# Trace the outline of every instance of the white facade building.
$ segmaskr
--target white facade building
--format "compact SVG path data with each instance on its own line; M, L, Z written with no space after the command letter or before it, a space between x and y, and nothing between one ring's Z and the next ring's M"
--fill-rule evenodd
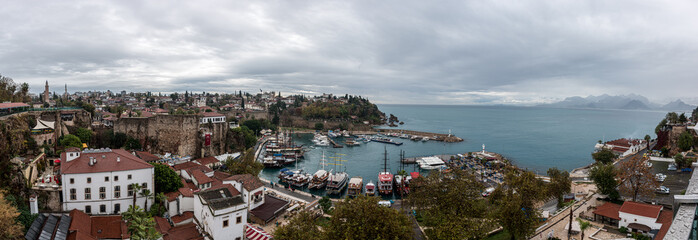
M204 112L202 117L200 120L200 124L211 123L224 123L226 122L226 118L225 115L215 112Z
M237 190L241 192L244 199L249 209L251 210L256 208L264 203L264 184L256 177L250 174L242 174L238 175L234 175L225 179L222 184L230 184L234 186Z
M120 149L99 149L80 151L76 148L70 148L61 155L62 203L63 211L69 211L75 209L81 210L88 214L120 214L133 204L133 194L139 194L130 189L132 184L138 184L154 193L154 167L124 150ZM136 204L142 208L146 199L137 195Z
M231 239L232 240L242 240L244 237L244 227L247 222L247 207L241 193L228 184L219 187L199 192L195 194L194 201L194 215L198 226L204 231L210 235L213 240Z

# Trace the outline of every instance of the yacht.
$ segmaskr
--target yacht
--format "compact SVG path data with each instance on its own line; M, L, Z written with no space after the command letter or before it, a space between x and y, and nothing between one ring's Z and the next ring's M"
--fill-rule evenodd
M358 177L353 177L349 180L348 187L347 195L351 197L354 197L360 195L363 189L363 180L362 178L357 176Z
M337 172L337 173L330 175L329 179L328 179L326 188L327 194L332 195L340 195L343 190L347 187L348 174L344 172Z
M309 184L309 188L312 189L321 189L325 187L328 179L331 174L331 172L325 170L326 161L324 151L323 152L322 158L319 163L322 167L322 169L317 170L313 175L312 179Z
M370 182L365 185L365 194L368 196L373 196L377 193L375 192L376 190L375 185L372 181L368 181Z
M388 171L387 166L387 148L385 148L384 157L384 168L383 172L380 172L378 176L378 183L377 185L379 194L384 195L391 195L393 190L393 175Z

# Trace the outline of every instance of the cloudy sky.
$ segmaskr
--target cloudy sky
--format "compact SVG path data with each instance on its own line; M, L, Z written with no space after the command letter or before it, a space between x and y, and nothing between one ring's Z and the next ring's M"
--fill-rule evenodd
M639 93L655 101L666 102L679 97L698 104L698 1L509 1L232 1L83 1L0 1L0 74L31 85L33 93L43 91L44 81L48 80L53 91L63 93L63 84L68 83L69 91L114 90L168 92L198 91L217 92L276 90L285 93L346 93L364 95L379 103L482 104L528 104L551 101L569 96Z

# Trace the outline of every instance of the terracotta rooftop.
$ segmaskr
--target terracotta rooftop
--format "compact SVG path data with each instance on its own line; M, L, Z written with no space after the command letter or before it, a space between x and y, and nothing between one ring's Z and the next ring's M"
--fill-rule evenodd
M167 234L163 234L163 239L166 240L201 240L205 239L197 229L196 223L190 223L180 226L174 227L168 230Z
M160 159L160 158L148 152L142 151L136 151L136 156L145 161L148 162L156 161Z
M673 213L673 211L669 210L662 210L659 217L656 222L658 223L662 223L662 226L659 231L655 236L655 240L662 240L668 231L672 223Z
M206 173L212 172L214 171L210 168L206 166L200 165L199 165L185 169L182 170L184 170L191 176L194 172L199 171Z
M598 207L597 208L593 213L594 214L599 215L613 219L618 220L620 220L619 213L619 211L621 207L621 205L616 204L608 202Z
M10 103L0 103L0 109L14 108L23 107L31 107L28 104L20 102L14 102Z
M105 172L122 171L153 168L153 166L122 149L114 149L109 152L81 153L79 157L68 162L66 160L66 152L61 153L61 172L65 174L88 173ZM90 157L96 159L96 164L90 165ZM119 162L116 161L118 157Z
M201 165L196 162L190 161L188 162L186 162L172 166L175 170L176 171L177 171L190 168L193 167Z
M179 190L178 190L182 195L184 197L193 197L194 195L192 190L188 188L184 187L183 188L179 188Z
M195 160L193 161L195 161L202 165L206 165L219 163L220 161L214 157L204 157L206 158L202 158Z
M205 117L224 117L225 115L215 112L204 112L201 114Z
M155 226L156 229L159 233L164 234L172 227L169 223L167 219L158 216L154 216Z
M635 202L630 201L626 201L621 207L619 211L631 214L647 217L654 218L654 219L658 218L661 211L662 207L657 205L653 205Z
M203 184L212 182L212 179L209 177L203 172L199 170L195 170L193 171L192 172L192 176L196 181L199 184Z
M224 180L228 181L232 181L241 182L243 186L247 191L251 191L259 188L264 186L263 182L256 177L250 174L237 174L239 175L234 175L229 177Z
M182 194L178 191L174 191L176 192L171 192L165 193L165 195L167 199L168 203L169 202L175 201L178 196Z
M92 235L99 239L127 239L129 234L125 223L120 215L114 216L91 216L92 226Z
M176 224L186 220L190 219L194 217L193 211L185 211L180 215L176 215L171 217L171 220Z
M221 181L222 181L227 178L231 176L231 174L219 171L214 171L214 175L213 177Z

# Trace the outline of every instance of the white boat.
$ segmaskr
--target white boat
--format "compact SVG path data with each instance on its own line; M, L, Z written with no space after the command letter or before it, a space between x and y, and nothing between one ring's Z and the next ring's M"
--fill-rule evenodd
M374 196L376 193L376 189L375 185L372 181L368 181L370 182L365 185L365 194L368 196Z
M328 135L330 138L334 138L338 137L338 134L334 132L331 130L328 131Z
M312 189L321 189L325 187L326 187L327 181L330 175L331 175L331 171L326 171L324 167L327 163L326 162L324 151L323 152L322 159L321 159L319 164L323 167L322 168L316 171L313 175L312 179L309 184L309 188Z
M341 193L347 185L348 174L344 172L340 172L333 174L329 177L326 188L327 194L333 195L337 195L341 194Z
M428 137L424 137L424 139L423 137L421 141L425 142L430 140L430 138Z

